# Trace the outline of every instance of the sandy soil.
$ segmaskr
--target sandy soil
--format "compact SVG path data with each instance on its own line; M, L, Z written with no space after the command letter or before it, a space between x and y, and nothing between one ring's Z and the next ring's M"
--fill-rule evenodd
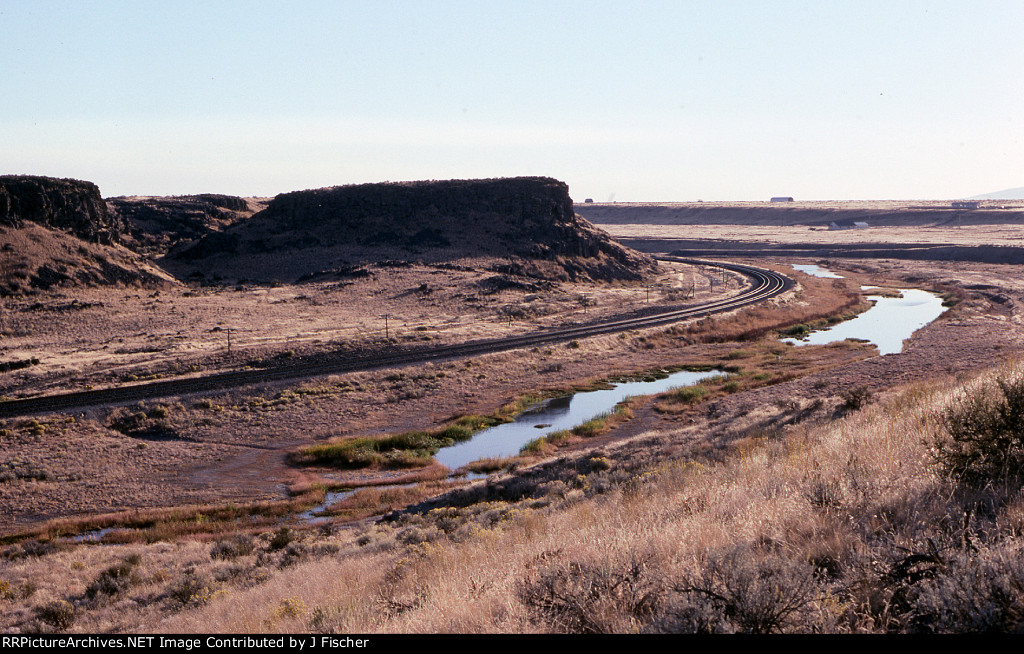
M345 281L276 286L177 287L151 292L118 288L91 288L18 300L0 299L0 362L38 359L38 364L0 375L0 393L13 397L183 375L194 375L237 367L263 357L403 343L427 342L447 343L525 333L545 327L567 326L644 307L706 301L734 293L746 282L736 275L714 273L714 286L702 270L664 262L658 275L645 285L538 284L536 289L494 290L495 274L480 268L459 270L417 265L406 267L367 267L368 276Z

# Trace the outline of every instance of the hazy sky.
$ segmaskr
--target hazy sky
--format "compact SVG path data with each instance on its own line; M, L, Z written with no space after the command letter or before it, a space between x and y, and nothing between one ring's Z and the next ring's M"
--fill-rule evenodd
M104 195L218 192L251 196L358 182L543 175L567 181L574 199L636 201L765 199L776 194L804 199L947 199L1024 185L1024 3L1019 0L614 1L300 1L87 1L0 0L0 171L94 180Z

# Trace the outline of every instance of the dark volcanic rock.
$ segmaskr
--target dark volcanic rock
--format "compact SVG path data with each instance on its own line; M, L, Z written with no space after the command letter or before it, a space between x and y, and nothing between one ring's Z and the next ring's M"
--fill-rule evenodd
M343 260L353 265L370 260L404 258L403 252L433 263L464 257L509 257L508 274L567 279L638 279L655 265L650 258L624 247L575 213L566 183L549 178L529 177L521 178L366 184L292 192L276 196L263 212L226 230L223 235L208 237L173 254L175 259L192 262L217 256L222 264L230 258L257 255L295 262L298 250L315 265L318 253L330 258L332 266ZM290 277L315 272L286 265Z
M253 211L246 199L234 196L211 194L201 194L186 196L144 197L116 197L106 199L108 210L123 225L126 244L138 251L148 254L163 254L176 246L197 240L212 233L218 232L227 226L252 215Z
M108 243L117 241L120 231L119 227L109 214L97 186L91 182L35 176L0 175L0 223L19 228L26 220L46 227L63 230L85 240Z

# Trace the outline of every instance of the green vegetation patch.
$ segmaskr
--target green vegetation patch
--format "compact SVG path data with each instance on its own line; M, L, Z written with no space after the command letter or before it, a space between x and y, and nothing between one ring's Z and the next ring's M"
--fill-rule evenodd
M490 425L488 420L474 420L470 419L461 424L457 422L434 431L411 431L378 438L372 437L359 437L307 446L291 456L292 462L299 465L320 465L347 468L357 468L377 466L406 467L428 466L439 449L470 439L477 430Z
M554 447L560 447L576 440L597 437L610 431L619 424L634 417L627 401L618 404L612 409L568 430L559 430L532 440L525 444L520 451L520 455L527 456L538 456L548 453Z

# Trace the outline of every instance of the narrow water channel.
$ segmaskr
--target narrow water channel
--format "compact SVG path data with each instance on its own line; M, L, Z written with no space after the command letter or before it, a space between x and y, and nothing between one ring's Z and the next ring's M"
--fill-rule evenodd
M551 399L517 417L513 422L500 425L479 432L472 439L440 450L434 459L453 470L480 459L513 456L519 453L520 449L531 440L553 432L572 428L613 409L615 405L628 397L661 393L672 389L695 384L705 379L724 374L720 371L695 372L681 371L655 381L640 381L619 383L610 389L579 393Z
M863 340L875 344L881 355L898 353L902 351L905 340L910 338L916 331L938 318L947 308L942 305L942 298L933 293L917 289L900 289L901 296L897 298L878 296L867 296L875 305L856 317L828 328L812 332L801 338L786 338L781 341L797 345L819 345L851 339ZM815 264L799 264L791 267L809 275L824 278L844 278ZM879 287L862 286L861 291Z

